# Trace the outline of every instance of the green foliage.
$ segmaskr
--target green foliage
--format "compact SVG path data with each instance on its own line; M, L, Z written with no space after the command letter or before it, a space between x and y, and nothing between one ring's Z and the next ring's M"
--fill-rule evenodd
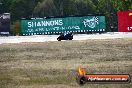
M33 16L34 14L34 17L54 16L58 16L73 15L82 15L93 14L97 14L99 13L104 14L109 12L110 13L120 10L132 10L132 0L0 0L0 3L3 3L0 6L1 7L0 12L11 12L11 14L13 21L18 20L21 18L29 18Z
M34 12L35 16L39 17L38 16L42 17L47 16L61 16L76 15L83 15L92 14L96 13L96 7L92 1L88 0L45 0L41 3L38 3L38 4L34 10Z
M110 0L114 6L116 10L132 10L132 0Z
M37 17L51 16L56 16L57 14L57 10L54 4L53 0L45 0L41 3L38 3L37 7L35 8L34 13Z
M21 29L20 26L21 28L20 21L15 21L13 24L11 29L12 35L20 35L21 31L19 30Z
M0 7L0 14L3 13L10 12L10 8L12 0L0 0L0 4L1 2Z
M23 18L28 18L32 16L32 13L35 5L34 4L33 0L13 0L10 8L11 10L11 15L13 20L17 20Z

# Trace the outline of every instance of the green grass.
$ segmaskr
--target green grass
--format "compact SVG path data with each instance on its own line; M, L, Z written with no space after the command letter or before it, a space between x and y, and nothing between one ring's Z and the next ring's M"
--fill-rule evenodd
M128 39L112 39L110 40L98 40L76 41L70 41L54 42L36 43L32 43L10 44L4 44L0 45L0 88L79 88L81 87L76 83L76 70L79 65L82 65L86 70L88 74L130 74L132 77L132 41ZM131 88L132 84L87 84L83 86L80 86L83 88Z

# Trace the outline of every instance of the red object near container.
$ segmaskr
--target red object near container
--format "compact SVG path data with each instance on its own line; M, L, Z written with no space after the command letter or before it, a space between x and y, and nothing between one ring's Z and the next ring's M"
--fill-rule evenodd
M132 11L119 11L117 12L118 18L118 32L132 32Z

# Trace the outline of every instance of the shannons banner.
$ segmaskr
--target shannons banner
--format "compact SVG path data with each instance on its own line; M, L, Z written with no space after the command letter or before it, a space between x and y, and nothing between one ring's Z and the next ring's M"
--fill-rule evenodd
M82 17L70 17L58 18L54 18L40 19L26 20L22 20L21 23L21 31L22 35L29 35L44 34L54 34L58 33L71 32L80 32L95 31L105 31L106 27L105 18L105 16L84 16Z

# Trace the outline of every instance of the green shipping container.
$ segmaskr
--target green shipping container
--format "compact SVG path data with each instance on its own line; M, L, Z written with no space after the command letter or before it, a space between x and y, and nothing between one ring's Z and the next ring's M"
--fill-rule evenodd
M57 18L53 18L41 19L25 20L21 20L21 31L22 35L31 35L46 34L54 34L58 33L71 32L80 32L95 31L99 32L100 31L105 31L106 27L105 18L105 16L84 16L80 17L73 17Z

